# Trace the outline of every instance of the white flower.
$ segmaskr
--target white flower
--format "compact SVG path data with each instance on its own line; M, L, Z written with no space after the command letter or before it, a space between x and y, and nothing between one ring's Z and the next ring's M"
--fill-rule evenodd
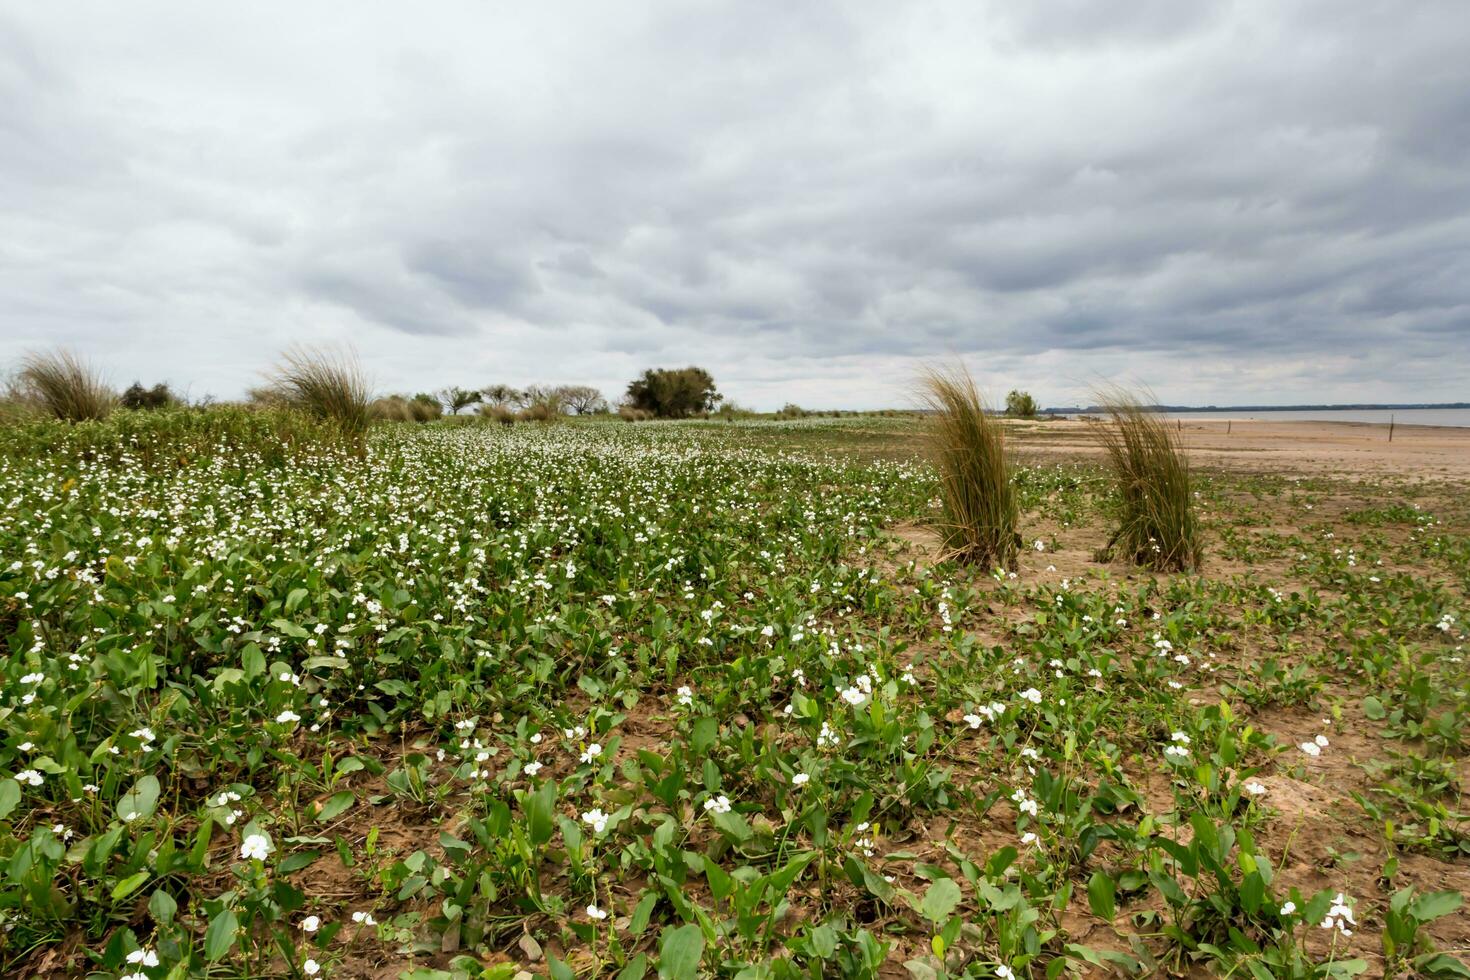
M1000 965L996 967L996 977L1000 980L1015 980L1016 976L1012 969L1005 965Z
M1303 742L1299 747L1301 751L1311 757L1316 757L1321 755L1321 749L1316 742Z
M1314 737L1314 741L1318 746L1324 748L1329 746L1329 741L1325 735L1320 734Z
M977 714L968 714L963 717L963 720L973 729L978 729L984 720Z
M127 954L126 961L130 964L140 964L147 967L154 967L159 965L159 959L156 953L150 949L138 949Z
M17 782L31 785L33 787L42 785L43 777L39 771L32 769L26 769L16 774L15 778Z
M592 828L594 832L600 834L605 830L608 820L608 815L603 812L600 808L595 808L581 814L581 820Z
M119 980L149 980L146 974L140 970L132 973L121 975Z
M286 709L276 716L275 721L282 724L295 722L300 720L300 716L290 709Z
M1188 745L1192 742L1190 738L1185 732L1175 731L1171 737L1173 741L1182 745Z
M1353 931L1347 927L1357 925L1351 908L1343 893L1338 893L1334 899L1333 904L1320 924L1321 928L1325 930L1335 929L1346 937L1350 937Z
M866 696L862 690L857 687L848 687L841 692L841 697L851 705L856 706L860 705L866 700Z
M302 969L304 973L309 976L316 976L320 971L320 966L313 958L308 958L304 961Z
M731 804L728 798L722 794L713 798L706 800L703 805L705 811L716 813L729 813L731 809Z
M797 787L805 786L808 783L810 778L809 774L802 772L798 772L792 776L792 784Z
M533 777L538 774L543 766L541 762L533 760L523 766L523 771L529 776Z
M1037 842L1038 838L1035 833L1028 831L1023 834L1020 841L1023 846L1028 846Z
M240 858L248 860L265 860L271 848L269 838L261 834L251 834L246 837L240 848Z
M1288 916L1294 914L1296 910L1294 902L1288 900L1280 907L1279 914L1282 916Z
M1028 701L1034 705L1040 705L1042 698L1041 692L1033 687L1021 692L1019 696L1022 700Z
M361 911L356 911L351 914L351 918L354 923L367 926L373 926L377 924L375 919L370 913Z
M1245 788L1247 792L1254 796L1259 796L1264 794L1268 791L1265 785L1256 781L1252 781L1245 784Z
M599 908L594 904L589 904L586 908L586 913L591 919L599 921L606 919L609 916L607 912Z
M1163 750L1166 756L1182 760L1187 759L1190 754L1188 749L1181 745L1175 744L1171 744Z
M1042 552L1045 550L1045 543L1040 539L1036 539L1033 546L1035 551Z
M687 686L680 686L677 691L677 702L681 705L686 707L692 705L693 697L693 693L691 688Z
M312 915L305 918L301 924L301 929L306 932L313 933L319 929L321 922L319 916Z
M581 763L589 763L600 756L603 752L603 748L600 743L590 743L580 757Z

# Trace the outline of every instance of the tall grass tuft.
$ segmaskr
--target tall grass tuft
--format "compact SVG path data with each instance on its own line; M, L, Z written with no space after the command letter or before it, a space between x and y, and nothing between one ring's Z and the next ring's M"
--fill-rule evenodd
M1145 406L1138 398L1116 388L1099 394L1097 399L1109 417L1098 425L1099 435L1115 478L1121 500L1121 523L1098 558L1123 557L1139 565L1161 571L1193 570L1199 566L1203 553L1199 526L1195 511L1190 467L1178 437L1164 415Z
M333 352L317 348L293 347L286 351L272 378L271 390L288 404L335 425L346 438L360 443L371 426L373 419L371 388L354 355L346 352Z
M940 478L943 519L940 529L947 557L986 568L1013 567L1019 550L1018 505L1000 422L987 414L983 400L968 372L961 368L928 371L922 378L921 398L934 415L930 442Z
M18 376L19 388L25 398L45 413L63 421L76 422L105 419L115 407L117 399L98 373L74 353L64 350L31 353L25 357Z

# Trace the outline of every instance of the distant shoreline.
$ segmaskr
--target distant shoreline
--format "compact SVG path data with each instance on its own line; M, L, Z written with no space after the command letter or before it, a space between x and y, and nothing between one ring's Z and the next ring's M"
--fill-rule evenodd
M1183 414L1212 414L1234 412L1404 411L1419 410L1470 410L1470 402L1449 403L1397 404L1253 405L1196 407L1192 406L1158 405L1146 406L1153 411ZM1072 415L1085 414L1101 414L1105 412L1104 407L1095 405L1086 407L1057 407L1043 409L1040 414Z

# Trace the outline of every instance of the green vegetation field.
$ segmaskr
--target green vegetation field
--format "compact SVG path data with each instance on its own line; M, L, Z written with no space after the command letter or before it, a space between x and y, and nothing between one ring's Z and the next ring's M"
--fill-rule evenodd
M28 423L0 430L0 628L5 646L0 732L0 973L31 977L653 977L1462 976L1470 929L1459 895L1470 889L1470 692L1465 648L1470 586L1470 499L1463 485L1206 471L1199 484L1207 547L1203 575L1159 576L1091 560L1108 535L1114 491L1090 463L1034 463L1017 471L1027 551L1015 573L985 576L940 561L930 529L936 486L910 418L743 422L378 425L358 453L268 414L219 409L116 416L103 424Z

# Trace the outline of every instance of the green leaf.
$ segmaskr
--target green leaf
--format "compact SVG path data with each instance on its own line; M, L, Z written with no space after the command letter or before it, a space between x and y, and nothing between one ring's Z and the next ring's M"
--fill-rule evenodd
M224 909L212 918L206 931L205 940L205 957L208 962L215 962L222 958L233 946L239 926L235 912L231 909Z
M272 628L293 638L304 639L309 637L309 632L300 626L283 619L279 619L272 620L270 624Z
M718 734L718 724L715 718L705 716L696 720L691 728L690 747L695 756L703 756L713 744Z
M962 897L961 889L953 879L944 878L935 882L928 888L917 910L932 923L941 924L947 921Z
M155 923L164 927L169 926L174 920L177 910L177 902L168 892L162 889L158 889L151 896L148 905L148 910Z
M318 822L326 822L334 819L353 805L355 801L355 794L350 791L345 790L337 793L320 805L320 810L315 817Z
M657 892L651 889L645 892L635 908L630 919L628 930L632 935L640 935L647 927L648 923L659 897Z
M1416 975L1434 980L1470 980L1470 968L1462 961L1441 952L1434 952L1417 956L1412 962Z
M134 892L148 880L150 873L146 870L142 870L119 881L113 888L111 892L111 898L115 901L121 900Z
M665 929L660 938L660 954L658 974L660 980L696 980L705 944L704 935L697 924L688 924L680 927Z
M161 788L157 778L150 774L140 778L129 791L120 798L116 806L117 817L125 822L138 819L144 819L152 815L157 803Z
M314 863L320 857L319 852L313 851L305 851L288 856L278 863L276 871L280 874L290 874L303 869Z
M284 606L284 611L289 614L294 612L309 595L308 589L302 588L298 588L293 590L289 593Z
M1378 697L1370 695L1364 698L1362 705L1365 716L1371 720L1383 720L1386 716L1386 710L1382 702Z
M250 643L245 646L242 652L242 661L243 675L245 679L252 679L265 673L267 664L264 654L256 644Z
M0 819L4 818L10 814L21 800L22 794L20 786L15 779L6 779L0 782Z
M1088 883L1088 897L1090 907L1094 915L1110 923L1114 919L1116 911L1115 895L1116 885L1112 877L1099 870L1093 873Z
M1462 897L1458 892L1450 891L1421 894L1411 904L1409 910L1411 915L1421 923L1429 922L1455 911L1461 905Z
M617 976L615 980L642 980L647 971L647 955L640 953L632 958Z
M526 813L528 834L531 844L539 845L549 841L553 833L557 789L555 781L547 780L536 791L525 794L522 800L522 806Z

